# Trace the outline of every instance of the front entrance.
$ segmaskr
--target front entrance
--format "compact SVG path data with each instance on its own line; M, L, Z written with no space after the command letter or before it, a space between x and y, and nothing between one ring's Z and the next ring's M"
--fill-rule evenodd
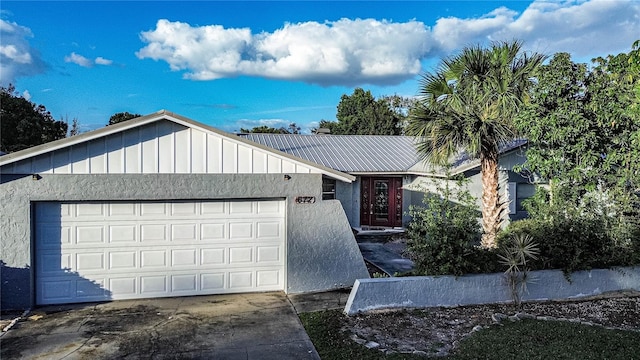
M402 177L363 177L361 180L361 202L360 219L361 225L369 226L396 227L402 226Z

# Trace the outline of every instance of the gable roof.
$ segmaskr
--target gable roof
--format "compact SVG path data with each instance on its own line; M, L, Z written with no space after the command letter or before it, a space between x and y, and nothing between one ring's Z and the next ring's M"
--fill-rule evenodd
M57 160L35 161L30 165L30 160L57 154L69 153L62 157L62 163L78 162L77 154L71 154L72 149L83 149L78 151L79 156L86 158L90 150L86 147L98 141L105 141L121 134L124 136L135 129L155 137L159 134L146 130L151 126L157 125L159 127L164 123L169 122L179 129L186 129L190 131L195 131L204 136L211 136L222 141L219 145L219 151L223 152L225 143L230 144L231 151L235 151L232 158L236 163L233 168L239 172L238 158L247 153L257 153L261 154L260 158L253 160L262 162L260 171L269 173L288 172L304 172L319 173L341 181L350 182L354 180L353 176L305 159L296 157L269 147L241 138L168 111L162 110L155 113L108 126L89 132L47 143L5 155L0 158L0 166L6 170L13 166L17 169L27 169L27 173L35 168L48 169ZM267 168L266 162L275 159L280 161L282 165ZM122 140L113 148L121 153L126 144L125 140ZM136 170L132 173L146 173L138 164ZM155 151L159 151L160 144L152 146ZM158 166L154 164L154 172L161 172ZM115 173L126 173L126 169ZM173 151L178 145L171 145ZM191 140L187 140L188 145L192 145ZM180 172L175 170L176 164L171 172ZM83 170L79 173L92 173ZM209 170L204 173L217 173ZM245 153L240 154L241 147ZM119 164L122 159L116 159ZM218 163L217 168L222 168ZM133 155L139 157L139 153ZM139 136L137 142L141 141Z
M371 135L311 135L256 133L244 133L239 136L298 157L344 172L355 174L383 173L392 174L404 173L409 174L437 176L444 176L444 169L422 160L416 149L415 145L417 138L409 136ZM451 161L452 168L450 174L454 175L474 168L479 166L479 160L471 157L466 152L462 152ZM520 147L528 142L523 139L517 139L504 145L500 151L504 154Z

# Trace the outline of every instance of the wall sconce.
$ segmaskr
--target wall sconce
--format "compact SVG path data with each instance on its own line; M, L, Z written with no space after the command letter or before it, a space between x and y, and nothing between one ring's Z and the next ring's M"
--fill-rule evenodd
M291 176L287 174L284 175L284 180L287 181L291 179Z
M41 179L42 177L40 175L36 174L32 174L32 180L35 180L36 181Z

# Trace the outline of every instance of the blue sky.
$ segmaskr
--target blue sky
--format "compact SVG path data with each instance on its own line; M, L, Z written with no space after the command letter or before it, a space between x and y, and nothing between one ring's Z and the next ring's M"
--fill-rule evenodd
M466 45L516 39L524 41L526 50L546 53L569 52L576 61L588 62L593 57L629 51L632 43L640 37L640 2L623 0L551 1L276 1L233 2L211 1L180 2L162 1L44 1L3 1L0 5L0 84L14 84L18 92L35 103L44 105L57 120L77 118L83 132L102 127L114 113L127 111L144 115L165 109L227 131L263 125L278 127L296 122L306 132L321 120L335 120L336 108L343 94L351 94L357 86L371 91L374 96L395 95L416 96L420 75L435 68L441 58L454 53Z

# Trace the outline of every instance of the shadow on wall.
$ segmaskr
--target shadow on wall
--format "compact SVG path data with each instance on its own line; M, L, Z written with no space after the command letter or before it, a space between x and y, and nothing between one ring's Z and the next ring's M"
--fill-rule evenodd
M66 269L62 269L56 277L40 283L40 288L35 289L37 298L37 303L42 304L82 302L107 301L111 300L111 292L103 287L100 283L83 277L77 272ZM1 302L0 307L1 311L16 310L24 310L31 307L30 281L31 273L31 267L19 268L7 266L5 262L0 259L0 271L2 283L0 295Z
M29 290L30 276L31 271L28 266L24 268L7 267L4 261L0 260L0 279L2 283L0 295L0 309L5 310L21 310L30 304L20 301L20 294L27 293L27 295Z

